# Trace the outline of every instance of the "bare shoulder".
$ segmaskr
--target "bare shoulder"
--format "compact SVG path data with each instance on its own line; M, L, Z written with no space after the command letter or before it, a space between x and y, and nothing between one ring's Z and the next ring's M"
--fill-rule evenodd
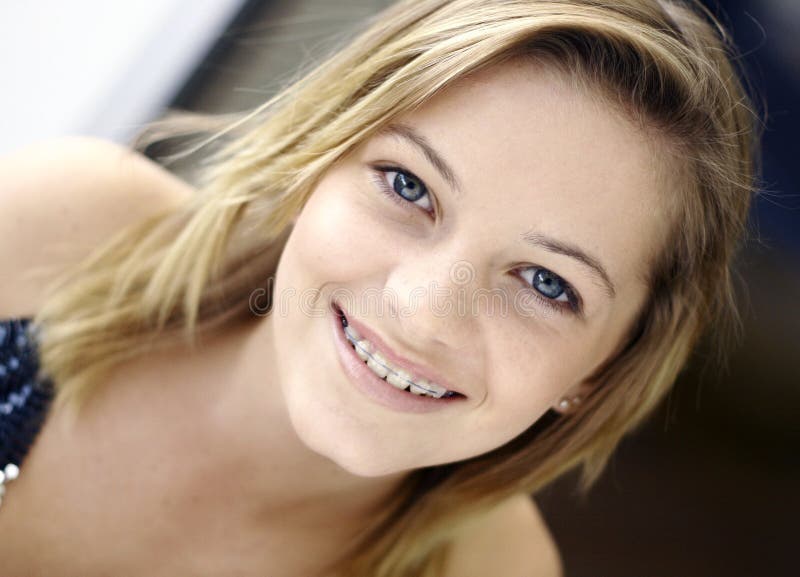
M553 538L532 498L527 495L520 494L500 505L462 536L452 547L444 577L484 577L488 575L501 575L505 577L561 577L563 572L560 554Z
M125 147L103 140L85 137L68 137L43 142L0 157L0 212L3 216L0 240L0 318L31 315L37 310L44 285L61 268L79 260L123 227L184 202L192 195L193 188L145 157Z

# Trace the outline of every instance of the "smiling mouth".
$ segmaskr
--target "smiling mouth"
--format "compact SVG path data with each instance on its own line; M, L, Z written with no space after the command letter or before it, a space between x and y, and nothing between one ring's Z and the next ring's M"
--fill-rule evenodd
M342 325L345 337L358 356L374 374L396 388L417 396L430 397L437 399L450 399L465 396L456 391L449 390L435 382L416 376L412 372L389 361L373 343L361 336L355 328L349 324L347 319L341 308L334 306L335 311L339 318Z

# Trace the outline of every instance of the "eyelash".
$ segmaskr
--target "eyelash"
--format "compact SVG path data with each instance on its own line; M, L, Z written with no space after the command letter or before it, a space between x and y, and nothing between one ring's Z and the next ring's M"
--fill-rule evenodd
M436 213L434 198L425 182L411 172L396 166L383 165L385 166L373 166L372 179L384 195L403 209L411 211L421 210L435 217ZM384 177L387 172L400 173L413 178L423 186L430 199L434 210L428 211L401 197L392 187L388 185ZM559 276L565 287L564 291L567 296L566 302L548 298L543 295L519 275L517 275L526 288L540 304L560 314L571 313L580 315L582 311L581 300L570 284ZM544 267L529 267L525 269L543 269Z
M520 276L521 281L537 300L542 305L560 314L571 313L571 314L582 315L582 309L581 300L573 288L571 284L559 276L559 278L564 286L564 293L567 297L567 301L560 301L548 298L543 295L524 279ZM532 266L528 266L524 269L543 270L551 271L542 267Z
M421 210L432 217L436 217L436 204L432 193L429 188L421 178L417 177L414 173L396 166L374 166L373 170L372 178L379 188L380 191L399 206L404 209L412 211ZM411 177L423 186L431 202L432 210L429 211L409 201L404 199L390 186L387 183L383 175L389 172L394 172L406 175Z

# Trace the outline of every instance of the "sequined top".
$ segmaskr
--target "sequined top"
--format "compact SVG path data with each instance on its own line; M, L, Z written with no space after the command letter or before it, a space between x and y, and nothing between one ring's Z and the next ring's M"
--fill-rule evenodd
M13 318L0 321L0 472L9 464L21 466L43 423L54 395L54 387L50 379L40 379L37 374L39 367L36 335L29 318Z

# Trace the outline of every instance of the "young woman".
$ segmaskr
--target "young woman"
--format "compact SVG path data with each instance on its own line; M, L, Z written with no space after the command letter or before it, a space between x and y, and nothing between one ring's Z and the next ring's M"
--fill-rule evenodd
M3 383L5 494L0 511L0 554L4 575L268 575L272 577L558 575L561 560L529 496L566 471L581 465L585 489L598 477L620 437L643 421L664 396L704 328L731 315L730 262L744 229L754 179L755 117L731 63L731 49L720 28L699 7L664 1L549 1L405 0L380 13L357 39L256 111L213 135L208 144L225 144L204 166L204 179L193 188L135 153L80 138L42 145L4 159L0 250Z

